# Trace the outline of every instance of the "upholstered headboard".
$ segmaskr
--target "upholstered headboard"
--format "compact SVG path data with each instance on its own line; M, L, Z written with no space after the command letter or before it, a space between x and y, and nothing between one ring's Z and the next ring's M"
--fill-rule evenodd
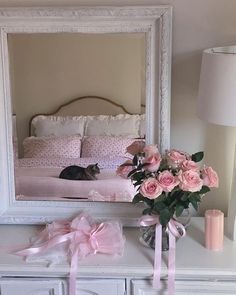
M133 114L127 110L124 106L117 103L110 99L98 96L83 96L71 100L61 105L54 111L50 113L42 114L36 114L32 116L29 122L29 135L33 134L32 126L32 122L36 117L41 115L48 116L86 116L91 115L89 116L102 115L108 115L129 114ZM141 105L141 110L145 109L145 105Z

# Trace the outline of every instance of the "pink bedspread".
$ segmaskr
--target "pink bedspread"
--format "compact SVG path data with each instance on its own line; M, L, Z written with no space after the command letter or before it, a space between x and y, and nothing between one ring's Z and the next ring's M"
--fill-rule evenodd
M98 180L90 181L86 181L66 180L58 178L62 168L50 167L17 167L15 170L15 183L17 199L24 200L51 200L74 201L76 200L85 201L89 200L94 201L107 201L126 202L130 202L135 194L135 190L130 180L121 178L115 174L115 169L101 169L101 173L97 176Z

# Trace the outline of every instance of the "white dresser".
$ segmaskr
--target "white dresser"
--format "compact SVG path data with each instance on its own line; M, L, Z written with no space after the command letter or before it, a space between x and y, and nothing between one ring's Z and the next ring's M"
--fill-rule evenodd
M158 292L152 289L151 284L151 280L153 269L153 257L154 251L141 245L138 240L139 233L137 229L130 228L125 230L126 242L124 257L116 258L103 255L90 256L80 262L78 267L77 294L82 295L161 295L167 294L166 289L167 267L166 269L167 253L164 253L162 265L162 290ZM187 236L177 242L176 269L176 295L213 294L221 295L232 294L236 294L236 244L225 237L224 244L224 250L220 252L215 252L209 251L204 248L204 240L203 219L199 218L192 218L191 225L188 230ZM68 294L67 287L67 278L69 270L69 265L65 263L58 264L51 267L47 267L46 263L25 263L22 258L17 256L6 254L1 249L0 260L0 295L64 295ZM0 228L0 247L5 248L8 246L20 246L25 245L38 229L38 226L15 225L2 225Z

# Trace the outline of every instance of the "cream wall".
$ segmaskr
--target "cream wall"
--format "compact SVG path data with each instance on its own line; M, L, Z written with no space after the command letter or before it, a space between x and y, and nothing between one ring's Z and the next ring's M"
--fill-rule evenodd
M126 107L127 110L133 113L140 113L143 93L145 86L145 45L145 35L141 33L139 34L80 34L57 33L53 34L10 34L8 38L10 62L10 67L11 89L13 100L13 111L16 115L17 121L17 130L20 154L22 154L21 147L21 143L24 138L28 136L28 127L30 118L35 114L44 113L50 113L54 111L61 105L77 97L89 95L94 95L109 98L118 103Z
M156 0L149 1L141 0L53 0L17 0L0 0L0 5L10 6L19 5L56 5L128 5L169 4L173 6L173 55L172 78L172 102L171 125L171 143L172 147L183 149L191 153L196 151L205 150L205 162L213 166L219 173L220 179L220 188L208 194L202 203L201 212L208 208L219 208L226 212L228 203L230 180L232 176L234 145L236 141L236 132L235 128L220 127L206 124L198 119L196 115L196 102L199 78L201 57L201 53L203 49L215 46L232 45L236 43L236 0L166 0L162 1Z

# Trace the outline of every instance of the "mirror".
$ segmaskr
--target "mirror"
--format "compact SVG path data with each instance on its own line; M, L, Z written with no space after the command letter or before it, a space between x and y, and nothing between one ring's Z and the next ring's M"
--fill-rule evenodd
M74 201L94 201L131 202L136 189L128 180L122 179L116 173L117 167L133 156L126 154L125 147L139 138L144 139L144 134L141 134L141 127L145 127L144 115L141 115L145 104L145 33L94 34L70 33L45 33L29 34L8 34L9 61L10 65L10 87L12 99L12 110L15 115L17 131L14 135L15 175L15 191L17 200ZM74 164L84 168L97 162L100 173L91 176L92 171L82 170L77 167L66 168ZM63 174L70 179L60 179L59 175L63 169L68 172ZM86 181L91 177L95 176L97 181ZM74 179L82 178L79 182ZM92 92L95 96L88 96ZM52 112L60 108L59 112ZM109 130L105 130L108 123Z
M85 192L82 187L71 189L75 182L66 187L61 181L59 186L48 182L50 175L54 182L59 180L58 175L64 167L75 164L85 167L96 162L105 169L112 163L113 174L118 162L112 158L108 164L108 146L114 152L121 142L114 142L114 136L123 137L122 144L140 137L140 128L134 131L131 126L136 126L144 109L146 120L145 139L147 143L157 143L162 151L169 147L169 117L171 9L165 6L152 6L148 7L117 7L109 8L103 7L68 9L70 8L49 9L45 8L19 9L2 9L0 13L9 17L0 19L2 30L2 48L1 57L4 65L2 78L3 96L0 103L4 106L2 136L4 144L1 151L1 156L7 155L1 166L1 179L6 183L1 218L2 222L41 223L57 218L70 216L80 210L89 210L99 217L107 218L120 217L124 224L133 225L141 210L131 204L123 203L131 200L130 196L126 196L127 189L123 192L117 191L126 182L132 187L128 180L116 179L116 188L112 181L113 192L107 191L107 186L100 184L103 178L93 182L106 188L107 194L93 188ZM103 134L106 122L111 116L116 125L109 134ZM92 162L78 162L74 160L79 152L87 159L93 157ZM46 149L43 155L40 146L45 148L45 143L56 146L53 151ZM25 159L16 159L16 146L21 158L24 153ZM70 162L61 159L63 153L70 157ZM38 113L54 114L50 116L34 116ZM64 120L65 115L74 118L69 122ZM104 169L101 174L110 181L110 174L104 174ZM30 121L29 131L34 137L26 138ZM94 148L95 144L101 147L101 152ZM76 123L76 133L70 133ZM45 168L50 168L48 173L45 178ZM55 158L60 158L60 164L55 162ZM60 127L55 129L56 123L60 123ZM82 143L82 151L77 150ZM24 21L17 22L23 16ZM74 194L79 190L82 194ZM87 105L81 105L85 100ZM22 146L24 139L24 152ZM145 104L145 109L140 107Z

